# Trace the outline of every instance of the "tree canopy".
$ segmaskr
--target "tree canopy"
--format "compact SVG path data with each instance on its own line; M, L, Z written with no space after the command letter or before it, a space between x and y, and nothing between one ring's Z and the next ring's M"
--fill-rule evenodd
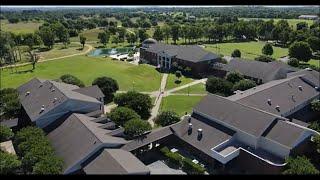
M311 59L312 55L311 49L308 43L304 42L294 42L294 43L290 45L289 50L289 56L292 57L296 58L300 61L308 62Z
M119 85L118 85L117 81L109 77L103 76L104 77L99 77L95 79L92 83L92 85L97 85L101 90L105 96L104 99L105 103L107 103L111 102L114 96L114 93L119 89Z
M290 157L286 160L287 162L287 164L284 171L283 170L283 174L293 174L300 175L315 174L319 174L319 172L310 161L309 159L308 159L304 156L299 156L295 158L291 157Z
M74 76L69 74L64 74L66 75L62 75L60 78L64 83L76 85L80 87L84 87L85 86L83 82L81 80Z
M226 76L226 80L230 82L235 83L243 79L243 75L242 75L238 72L232 72L230 73Z
M236 49L232 52L231 57L239 57L240 58L241 57L241 53L239 49Z
M155 123L160 125L163 126L167 126L175 123L180 121L180 117L179 116L176 112L172 111L165 111L161 112L157 117L156 116Z
M112 121L116 123L119 126L124 126L124 124L128 121L132 119L140 119L140 116L133 110L129 108L125 107L117 107L113 109L112 109L109 115L108 115Z
M256 86L256 83L254 81L246 79L242 79L244 80L241 80L237 82L233 85L233 91L239 90L243 91L251 88Z
M273 49L271 44L270 43L266 43L263 48L262 51L262 53L265 55L269 55L270 57L273 53Z
M1 163L0 164L0 174L4 175L5 174L13 174L20 168L21 164L21 162L16 155L1 151L0 152L0 159Z
M132 139L152 129L150 124L146 121L144 121L140 119L132 119L125 123L124 128L124 133L129 137L127 138Z
M224 96L228 96L232 94L232 88L233 84L230 82L224 79L215 77L209 77L206 83L206 90L211 93L215 94L219 94Z
M0 97L1 95L0 102L0 112L1 118L0 120L10 119L12 118L16 118L19 116L20 110L21 105L18 97L19 97L17 90L12 88L6 88L0 90Z
M0 142L2 142L6 141L10 139L14 136L14 134L11 130L11 129L5 126L1 125L0 126Z

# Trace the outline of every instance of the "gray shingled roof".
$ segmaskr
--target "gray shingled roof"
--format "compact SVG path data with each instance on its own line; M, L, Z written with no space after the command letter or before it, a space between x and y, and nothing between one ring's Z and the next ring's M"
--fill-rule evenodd
M145 51L147 51L155 53L164 52L170 55L183 60L194 62L206 61L215 59L219 58L219 56L213 53L207 51L200 47L196 45L170 45L161 43L157 43L152 45Z
M106 147L118 147L128 142L121 138L113 137L106 134L112 132L98 127L102 125L100 123L96 123L92 121L94 118L86 116L82 114L78 114L74 113L67 118L61 125L52 131L47 135L58 156L64 159L64 171L66 171L73 166L78 162L84 159L88 154L93 152L97 147L103 144Z
M302 128L296 126L285 121L279 120L278 120L276 124L273 127L265 136L266 138L279 143L290 148L290 149L294 147L302 135L306 130Z
M89 97L99 98L104 97L104 95L100 89L97 85L92 85L94 86L85 87L77 89L72 90L75 91L84 95L91 96Z
M223 123L227 124L232 127L257 137L261 136L262 134L270 125L277 117L271 114L257 110L241 104L213 94L208 94L194 107L193 111L201 115L205 115L214 119L218 120Z
M19 93L19 97L20 101L26 112L32 121L34 121L48 112L56 108L65 102L70 99L81 101L91 102L100 104L101 102L94 98L74 91L72 90L78 89L78 86L63 83L47 80L40 80L37 78L33 78L33 79L17 88ZM45 111L41 113L40 112L42 105L44 105ZM25 94L29 91L30 93L29 95ZM58 99L54 102L55 97Z
M268 87L269 84L266 84L264 89L258 91L258 87L255 89L250 89L245 91L242 96L238 94L239 98L233 98L238 100L237 102L256 108L275 114L280 115L288 112L295 107L305 102L318 96L320 92L313 87L303 81L304 74L300 76L288 78L286 81L281 81L280 83L272 84ZM276 106L280 106L280 111L276 110ZM267 101L269 99L272 101L270 106ZM301 86L302 90L299 89L299 86Z
M276 61L268 63L264 62L248 60L244 60L239 58L233 58L227 65L222 68L227 71L234 72L232 71L238 72L246 76L257 78L262 80L263 83L268 82L273 80L282 79L287 77L287 73L297 70L283 63Z
M288 74L288 78L289 77L300 75L304 75L303 77L307 80L311 82L313 86L315 86L320 87L320 72L313 70L303 69L305 70L302 70L294 72Z
M120 149L104 149L100 155L99 155L85 167L83 169L86 174L140 174L149 174L150 172L148 168L137 158L134 155L127 151Z

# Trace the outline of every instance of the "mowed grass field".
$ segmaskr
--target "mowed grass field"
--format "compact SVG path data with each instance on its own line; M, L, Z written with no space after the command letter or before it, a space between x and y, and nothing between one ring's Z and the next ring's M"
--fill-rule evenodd
M77 77L85 83L85 85L90 85L94 79L101 76L105 76L113 78L118 82L120 90L132 90L134 82L134 89L138 91L152 91L157 90L160 86L159 78L160 74L153 67L146 65L133 65L125 62L112 60L109 58L101 58L82 56L76 56L72 57L51 61L36 64L36 68L33 73L27 70L33 69L31 65L16 68L21 73L11 73L11 69L5 69L1 70L1 88L13 87L13 89L35 77L47 79L57 79L64 74L71 74Z
M296 29L296 24L300 22L306 22L308 25L309 26L313 24L313 20L297 19L284 19L282 20L287 20L290 27L293 27L291 28ZM241 19L245 20L249 20L260 19L266 21L270 20L272 18L239 18L241 21ZM274 19L273 19L275 24L279 21L283 19L276 18Z
M207 92L205 88L205 84L201 83L198 84L194 85L193 85L175 92L173 93L180 93L187 94L189 91L189 94L207 94Z
M198 103L200 102L200 100L205 96L193 96L175 95L169 95L171 96L164 97L162 100L160 107L160 111L165 111L170 110L175 112L179 114L179 116L183 116L185 113L186 112L190 113L192 112L192 108Z
M39 29L39 28L42 24L42 22L37 22L29 21L31 22L26 22L10 23L6 20L1 20L1 29L2 31L6 31L11 32L16 34L23 33L32 33L37 30Z
M93 29L85 30L83 32L79 33L79 36L78 37L74 37L70 38L70 41L73 42L79 42L79 38L81 34L82 35L88 39L85 41L99 41L98 36L98 35L100 32L104 32L102 31L104 30L97 28Z
M88 48L86 45L82 50L82 45L74 43L70 43L67 48L64 48L64 45L60 44L55 44L53 49L52 49L48 51L40 52L40 55L42 59L49 59L54 58L71 55L73 54L77 54L85 51L89 49Z
M247 59L252 59L252 60L260 55L262 55L262 50L263 46L267 43L263 42L259 41L260 42L250 41L252 42L247 42L227 43L209 44L205 44L205 49L212 52L225 55L226 56L231 56L231 54L235 49L239 49L241 52L241 57ZM274 54L271 56L277 59L284 56L288 55L288 48L282 48L273 46Z
M168 76L167 83L165 89L167 90L175 88L189 83L193 81L193 79L191 78L187 78L183 76L179 78L180 82L181 83L177 83L175 82L177 79L175 75L176 74L169 74Z

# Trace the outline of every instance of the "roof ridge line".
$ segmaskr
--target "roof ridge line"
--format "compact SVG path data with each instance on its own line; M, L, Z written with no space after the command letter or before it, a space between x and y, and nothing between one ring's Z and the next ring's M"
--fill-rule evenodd
M90 132L92 134L102 143L104 142L89 128L86 123L83 122L83 119L82 119L77 116L79 113L72 113L72 115L74 115L77 119L81 121L81 122ZM79 115L83 115L85 116L87 115L81 114ZM90 122L92 122L91 120ZM93 123L95 123L94 121Z

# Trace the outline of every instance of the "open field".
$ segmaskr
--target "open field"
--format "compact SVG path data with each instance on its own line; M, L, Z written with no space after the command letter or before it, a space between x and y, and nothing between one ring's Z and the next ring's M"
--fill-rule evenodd
M79 33L79 36L82 35L87 38L87 41L99 41L98 37L98 33L103 32L103 30L98 28L94 28L96 29L84 30L83 32ZM73 42L79 42L79 37L74 37L70 38L70 41Z
M173 93L182 93L187 94L189 90L189 94L207 94L207 92L205 88L205 84L201 83L195 85L193 85L175 92Z
M296 24L300 22L306 22L308 25L309 26L313 24L313 20L297 19L285 19L283 20L287 20L290 26L294 29L296 29ZM242 20L240 19L247 20L259 19L267 21L271 19L272 18L240 18L238 19ZM274 21L274 23L276 23L281 20L283 19L273 19Z
M192 78L188 78L184 77L185 76L180 77L180 83L175 83L175 82L177 79L175 75L176 74L169 74L168 77L166 86L165 90L166 88L167 90L175 88L181 86L185 84L187 84L193 81L193 79Z
M11 73L11 69L4 69L1 73L1 88L13 87L17 87L35 77L47 79L57 79L62 75L68 73L74 75L84 82L86 85L90 85L95 78L101 76L107 76L113 78L118 81L120 90L132 90L133 88L138 91L154 91L158 89L160 85L159 82L159 74L153 67L146 65L141 65L137 66L121 61L114 61L109 58L98 58L82 56L76 56L72 57L37 64L34 72L27 71L33 67L29 65L17 68L20 73Z
M10 23L6 20L1 20L1 30L4 31L8 31L16 34L23 33L32 33L40 28L38 27L42 25L42 22L23 22L13 23L15 24Z
M86 45L82 50L82 45L73 43L72 43L68 45L68 48L64 48L64 45L60 44L56 44L53 49L52 49L48 51L40 52L40 55L42 59L48 59L60 57L70 55L79 53L84 52L89 48Z
M228 43L208 44L205 45L207 50L211 51L215 53L222 54L226 56L231 56L231 54L235 49L239 49L241 52L241 56L242 58L251 59L255 59L253 58L260 56L258 55L262 55L262 49L265 44L265 42L263 42L259 41L259 42L252 41L250 42ZM273 46L274 54L271 56L277 59L283 56L289 55L288 54L288 48L282 48Z
M160 110L161 111L171 110L176 112L177 113L181 116L185 114L185 112L191 113L193 107L204 97L202 96L189 96L175 95L171 95L163 98L161 103Z

